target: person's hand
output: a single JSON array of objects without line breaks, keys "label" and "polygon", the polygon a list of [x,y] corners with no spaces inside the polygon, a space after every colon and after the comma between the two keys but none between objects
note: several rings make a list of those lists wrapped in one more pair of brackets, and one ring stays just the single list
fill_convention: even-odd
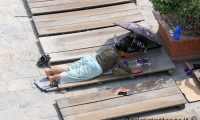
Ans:
[{"label": "person's hand", "polygon": [[132,71],[132,74],[136,74],[141,73],[144,71],[140,68],[136,68],[138,69],[132,69],[131,73]]},{"label": "person's hand", "polygon": [[133,56],[132,54],[128,53],[127,53],[122,56],[128,58],[129,58]]}]

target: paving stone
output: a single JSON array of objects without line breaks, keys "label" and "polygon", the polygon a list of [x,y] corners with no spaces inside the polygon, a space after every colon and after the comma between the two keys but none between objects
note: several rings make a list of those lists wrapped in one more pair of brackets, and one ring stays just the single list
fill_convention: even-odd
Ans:
[{"label": "paving stone", "polygon": [[21,90],[30,89],[31,87],[31,83],[30,78],[25,78],[27,79],[18,79],[12,80],[6,83],[8,84],[6,85],[9,91],[17,91]]},{"label": "paving stone", "polygon": [[6,83],[12,80],[13,79],[12,76],[11,72],[7,69],[6,69],[1,73],[0,74],[0,81],[2,81]]},{"label": "paving stone", "polygon": [[[1,18],[0,18],[0,25],[10,25],[10,24],[13,24],[14,19],[16,19],[13,17],[9,15],[3,15],[3,16],[1,15]],[[0,11],[1,12],[1,11]],[[1,14],[1,13],[0,14]]]},{"label": "paving stone", "polygon": [[8,91],[6,85],[6,83],[4,82],[0,82],[0,87],[1,85],[0,89],[0,93],[3,93]]},{"label": "paving stone", "polygon": [[44,105],[40,105],[31,107],[26,107],[25,109],[25,113],[28,118],[32,120],[41,119],[47,118],[54,117],[58,116],[58,112],[57,108],[58,109],[55,105],[50,104],[46,105],[48,104],[42,104]]},{"label": "paving stone", "polygon": [[63,120],[62,116],[58,116],[54,117],[50,117],[45,119],[46,120]]},{"label": "paving stone", "polygon": [[0,111],[11,109],[18,108],[19,106],[18,101],[14,92],[3,92],[5,93],[0,93]]},{"label": "paving stone", "polygon": [[2,32],[7,35],[11,35],[15,34],[19,32],[18,28],[15,26],[5,26],[7,27],[2,27]]},{"label": "paving stone", "polygon": [[27,107],[32,106],[38,104],[42,102],[41,92],[39,90],[35,89],[29,89],[31,90],[26,90],[18,91],[16,92],[19,102],[20,106],[23,107]]},{"label": "paving stone", "polygon": [[22,109],[18,108],[20,109],[15,109],[4,111],[0,111],[0,120],[27,120],[27,119],[23,110],[24,109]]},{"label": "paving stone", "polygon": [[65,96],[66,95],[61,93],[57,91],[55,92],[48,93],[44,92],[42,94],[42,98],[45,104],[46,103],[53,103],[51,104],[55,103],[56,98],[57,99],[64,98]]}]

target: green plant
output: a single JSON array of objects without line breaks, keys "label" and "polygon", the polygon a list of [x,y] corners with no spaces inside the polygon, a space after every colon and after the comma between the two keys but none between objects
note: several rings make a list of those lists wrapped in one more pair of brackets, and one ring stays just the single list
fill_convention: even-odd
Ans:
[{"label": "green plant", "polygon": [[151,1],[153,5],[155,10],[160,11],[158,12],[166,14],[172,21],[178,21],[178,23],[182,25],[184,29],[185,28],[187,29],[198,28],[199,30],[200,26],[200,0],[149,0]]}]

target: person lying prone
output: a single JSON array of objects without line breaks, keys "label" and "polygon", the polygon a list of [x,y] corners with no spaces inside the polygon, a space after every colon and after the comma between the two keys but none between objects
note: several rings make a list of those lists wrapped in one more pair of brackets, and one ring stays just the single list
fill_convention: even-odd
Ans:
[{"label": "person lying prone", "polygon": [[112,46],[108,47],[110,48],[105,49],[99,54],[95,55],[91,55],[84,57],[79,60],[75,62],[70,66],[69,67],[63,66],[55,66],[46,70],[45,71],[46,75],[48,78],[50,82],[50,85],[53,85],[55,81],[59,81],[60,84],[64,84],[65,83],[82,81],[91,79],[100,75],[114,67],[116,65],[117,65],[122,69],[127,72],[131,74],[134,74],[142,72],[142,69],[138,68],[131,68],[125,65],[121,57],[125,56],[128,57],[126,56],[132,57],[129,55],[127,55],[127,47],[124,45],[120,43],[119,43]]}]

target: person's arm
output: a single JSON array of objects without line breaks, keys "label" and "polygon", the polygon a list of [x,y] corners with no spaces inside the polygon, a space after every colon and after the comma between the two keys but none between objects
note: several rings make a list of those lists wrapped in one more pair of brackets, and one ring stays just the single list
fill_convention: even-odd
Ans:
[{"label": "person's arm", "polygon": [[129,73],[135,74],[143,72],[141,71],[143,70],[138,68],[136,69],[132,69],[124,64],[124,61],[120,58],[122,57],[118,56],[116,62],[119,66],[120,68]]}]

